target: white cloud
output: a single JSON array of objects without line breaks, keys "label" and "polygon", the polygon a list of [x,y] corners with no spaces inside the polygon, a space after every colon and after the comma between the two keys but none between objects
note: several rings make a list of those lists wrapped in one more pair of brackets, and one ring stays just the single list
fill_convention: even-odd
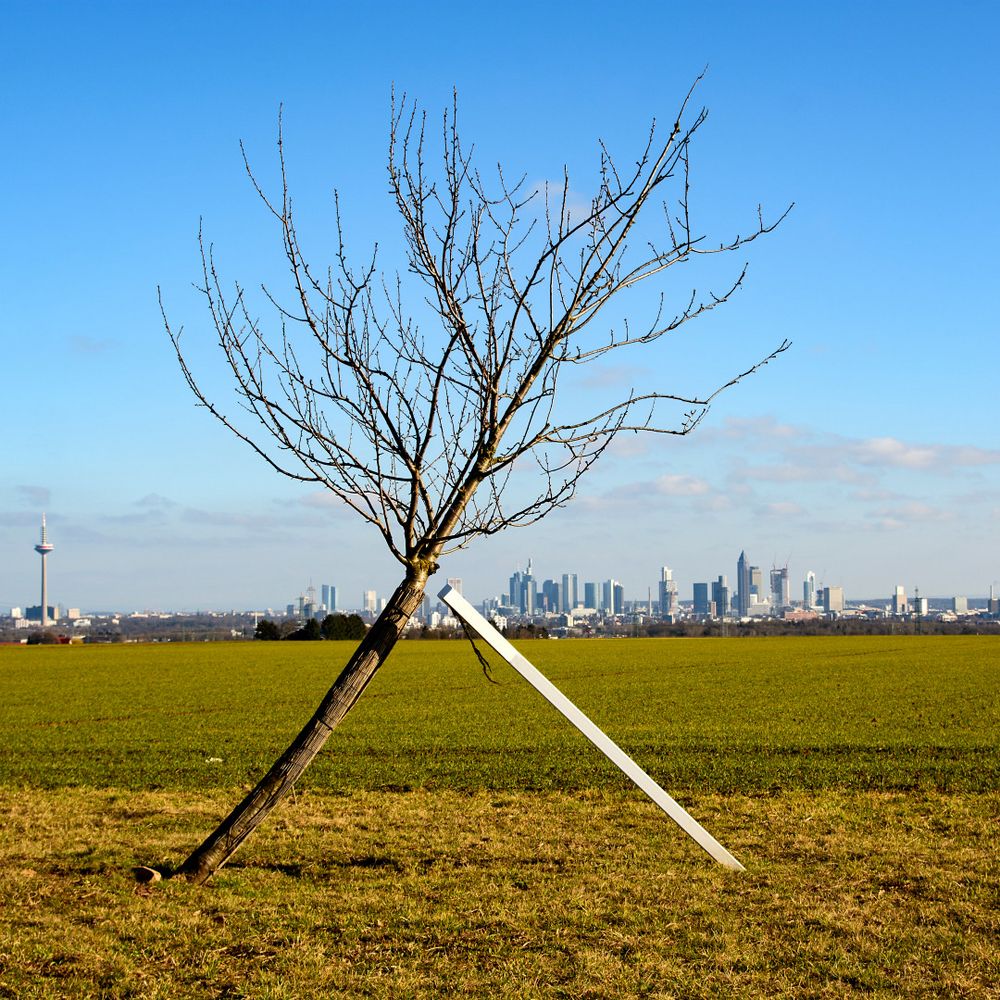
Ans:
[{"label": "white cloud", "polygon": [[848,483],[856,483],[870,477],[842,463],[824,461],[817,452],[802,448],[789,451],[785,461],[773,464],[740,466],[731,474],[731,479],[736,482],[750,480],[781,483],[796,482],[813,482],[836,481]]},{"label": "white cloud", "polygon": [[628,365],[608,365],[596,365],[580,381],[580,386],[588,388],[631,388],[645,373],[642,369]]},{"label": "white cloud", "polygon": [[862,488],[852,492],[848,495],[853,499],[865,502],[884,502],[900,498],[900,494],[890,490],[875,488],[870,489]]},{"label": "white cloud", "polygon": [[942,471],[961,466],[978,466],[1000,463],[1000,450],[961,446],[909,444],[892,437],[876,437],[847,444],[847,451],[852,459],[863,465],[891,467],[930,471]]},{"label": "white cloud", "polygon": [[707,481],[698,477],[681,474],[667,474],[656,479],[652,485],[654,493],[667,496],[703,496],[710,492],[711,488]]},{"label": "white cloud", "polygon": [[802,514],[806,511],[798,504],[790,501],[779,501],[764,504],[761,511],[767,515],[784,517],[797,516]]},{"label": "white cloud", "polygon": [[727,494],[717,494],[708,498],[700,505],[703,509],[715,512],[727,511],[732,509],[734,505],[733,501]]},{"label": "white cloud", "polygon": [[156,493],[150,493],[135,501],[134,506],[157,509],[168,509],[177,507],[178,504],[168,498]]},{"label": "white cloud", "polygon": [[937,522],[948,521],[954,519],[954,514],[950,511],[939,508],[918,500],[904,500],[879,509],[875,513],[880,519],[895,526],[923,522]]},{"label": "white cloud", "polygon": [[804,427],[781,423],[772,416],[750,418],[727,418],[721,427],[707,429],[699,433],[700,438],[717,439],[735,441],[761,441],[770,445],[775,441],[791,441],[815,438],[814,432]]},{"label": "white cloud", "polygon": [[924,469],[936,464],[937,452],[936,448],[907,445],[897,439],[889,437],[879,437],[865,440],[850,445],[849,449],[854,460],[866,465],[884,465],[915,469]]},{"label": "white cloud", "polygon": [[313,490],[299,498],[298,503],[302,506],[321,509],[338,508],[343,507],[343,501],[328,490]]}]

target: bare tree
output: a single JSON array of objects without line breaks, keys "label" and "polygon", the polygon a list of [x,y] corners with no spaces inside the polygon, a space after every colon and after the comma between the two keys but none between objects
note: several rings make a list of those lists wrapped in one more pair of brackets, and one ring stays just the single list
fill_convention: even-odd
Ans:
[{"label": "bare tree", "polygon": [[[426,117],[404,98],[392,103],[387,175],[405,236],[407,273],[388,277],[377,270],[374,254],[358,269],[346,257],[338,203],[335,265],[319,273],[303,254],[295,224],[279,118],[280,192],[272,199],[244,159],[252,184],[280,230],[293,287],[287,301],[264,289],[274,313],[273,329],[254,314],[243,286],[223,284],[209,245],[201,238],[204,297],[243,412],[236,418],[203,391],[182,349],[180,333],[164,318],[187,383],[200,404],[279,473],[324,488],[375,528],[403,569],[403,580],[307,724],[263,779],[182,866],[183,873],[202,881],[219,868],[287,792],[370,682],[420,603],[427,583],[442,558],[481,536],[536,522],[571,499],[582,477],[618,435],[628,431],[683,435],[695,428],[716,396],[788,348],[785,341],[761,361],[702,395],[634,391],[587,414],[567,406],[558,389],[567,368],[598,364],[612,353],[640,349],[727,301],[744,281],[745,264],[720,293],[687,293],[675,311],[661,303],[644,327],[597,328],[607,306],[633,288],[701,255],[731,253],[774,228],[759,211],[751,232],[712,245],[692,227],[688,152],[707,112],[691,112],[692,87],[664,136],[654,122],[636,161],[623,171],[601,143],[599,188],[586,209],[573,208],[568,173],[559,184],[530,191],[524,180],[510,184],[501,167],[488,184],[459,139],[456,105],[443,114],[439,169],[431,170]],[[413,277],[421,283],[434,328],[426,334],[403,302]],[[509,488],[513,471],[531,463],[538,477],[531,496]],[[658,244],[637,229],[653,205],[662,209]]]}]

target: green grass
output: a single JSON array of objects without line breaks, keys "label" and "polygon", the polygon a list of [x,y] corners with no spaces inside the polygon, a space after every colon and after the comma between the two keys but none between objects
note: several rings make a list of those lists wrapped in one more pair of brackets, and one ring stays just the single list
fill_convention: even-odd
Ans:
[{"label": "green grass", "polygon": [[[722,792],[823,788],[986,790],[1000,786],[1000,640],[992,637],[811,638],[630,640],[523,643],[525,654],[667,788]],[[254,781],[305,721],[350,652],[349,643],[0,648],[3,705],[0,709],[0,783],[56,787],[83,785],[135,789],[229,787]],[[465,642],[402,642],[304,780],[307,786],[336,789],[481,788],[536,791],[625,786],[625,780],[502,661],[495,665],[500,685],[488,684]]]},{"label": "green grass", "polygon": [[0,998],[287,999],[340,997],[675,998],[1000,997],[1000,875],[995,833],[1000,826],[998,641],[984,636],[722,640],[657,640],[524,643],[524,652],[748,867],[738,875],[712,863],[503,664],[490,685],[464,642],[402,643],[293,795],[205,887],[177,879],[137,887],[132,865],[176,866],[235,802],[309,715],[350,651],[346,644],[214,644],[0,650]]}]

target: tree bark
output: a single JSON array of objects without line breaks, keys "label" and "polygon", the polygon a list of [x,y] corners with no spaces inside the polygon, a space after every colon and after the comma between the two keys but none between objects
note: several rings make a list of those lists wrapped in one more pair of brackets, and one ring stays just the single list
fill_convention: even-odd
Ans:
[{"label": "tree bark", "polygon": [[422,600],[427,579],[427,572],[409,571],[307,724],[259,783],[218,827],[187,859],[177,872],[199,883],[205,881],[232,856],[243,842],[292,788],[299,777],[318,753],[335,727],[341,722],[391,651],[403,630]]}]

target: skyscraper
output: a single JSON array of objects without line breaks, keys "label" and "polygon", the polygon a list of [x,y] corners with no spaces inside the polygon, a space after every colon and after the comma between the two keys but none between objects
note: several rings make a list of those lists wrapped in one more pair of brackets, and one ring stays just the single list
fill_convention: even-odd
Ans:
[{"label": "skyscraper", "polygon": [[527,615],[535,615],[537,608],[537,586],[533,576],[532,567],[532,561],[529,557],[526,573],[523,575],[522,582],[521,609],[523,613]]},{"label": "skyscraper", "polygon": [[522,575],[520,570],[516,570],[509,580],[509,603],[511,607],[523,612],[522,599]]},{"label": "skyscraper", "polygon": [[521,573],[518,569],[509,579],[509,602],[512,607],[517,609],[520,613],[530,615],[535,613],[537,605],[537,586],[532,574],[532,560],[529,558],[526,573]]},{"label": "skyscraper", "polygon": [[599,609],[598,591],[599,585],[594,582],[585,582],[584,587],[584,606],[591,609]]},{"label": "skyscraper", "polygon": [[808,609],[814,607],[816,602],[816,574],[811,570],[807,572],[803,585],[803,598],[804,606]]},{"label": "skyscraper", "polygon": [[709,587],[708,583],[693,583],[693,612],[695,616],[703,617],[709,615]]},{"label": "skyscraper", "polygon": [[823,607],[825,612],[830,613],[842,613],[844,609],[844,596],[842,587],[836,587],[828,586],[822,590]]},{"label": "skyscraper", "polygon": [[786,566],[781,568],[772,568],[770,575],[772,604],[772,609],[775,613],[790,605],[790,595],[788,570]]},{"label": "skyscraper", "polygon": [[751,577],[749,564],[744,551],[741,551],[737,564],[737,614],[742,618],[747,616],[749,612],[751,587]]},{"label": "skyscraper", "polygon": [[665,566],[661,568],[661,576],[658,587],[658,596],[661,617],[674,614],[677,609],[677,588],[670,568]]},{"label": "skyscraper", "polygon": [[455,590],[461,596],[463,593],[463,583],[462,578],[447,578],[447,584]]},{"label": "skyscraper", "polygon": [[729,591],[727,577],[724,575],[720,575],[717,581],[712,582],[712,601],[715,605],[717,617],[724,617],[728,616],[730,609],[730,604]]},{"label": "skyscraper", "polygon": [[46,517],[43,512],[41,522],[41,533],[40,542],[34,546],[35,551],[41,556],[41,595],[40,618],[42,628],[46,628],[48,624],[47,583],[47,574],[46,557],[55,547],[47,541]]},{"label": "skyscraper", "polygon": [[907,612],[907,603],[904,585],[896,585],[892,600],[892,614],[895,616],[904,616]]},{"label": "skyscraper", "polygon": [[578,584],[578,576],[575,574],[563,574],[562,579],[562,588],[561,595],[562,603],[561,610],[565,613],[571,612],[579,603]]}]

